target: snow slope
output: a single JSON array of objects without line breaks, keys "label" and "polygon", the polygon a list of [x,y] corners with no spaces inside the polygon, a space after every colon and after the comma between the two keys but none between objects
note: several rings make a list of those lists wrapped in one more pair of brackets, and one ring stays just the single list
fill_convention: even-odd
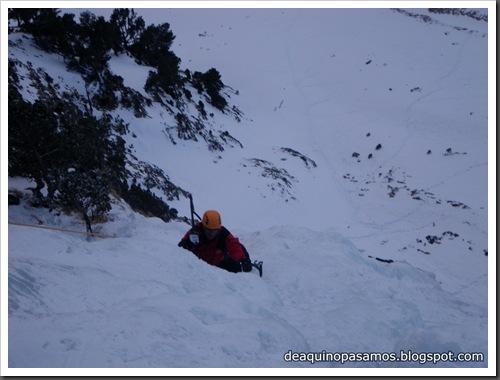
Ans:
[{"label": "snow slope", "polygon": [[[462,302],[460,298],[442,289],[432,273],[418,269],[405,262],[390,265],[366,259],[351,242],[333,230],[321,232],[300,228],[281,226],[239,235],[254,255],[265,262],[264,276],[226,273],[208,266],[191,255],[179,251],[176,243],[186,228],[178,223],[166,225],[157,219],[146,219],[131,212],[123,205],[117,204],[117,220],[105,227],[121,236],[113,239],[96,239],[88,243],[85,237],[14,226],[9,226],[9,239],[15,246],[9,256],[9,338],[9,367],[137,367],[141,368],[202,367],[292,367],[282,359],[287,350],[298,352],[398,352],[403,349],[418,352],[483,352],[486,342],[487,306]],[[389,363],[347,363],[343,367],[391,365]],[[340,367],[339,363],[316,363],[314,367]],[[37,248],[33,241],[44,241],[43,256]],[[293,363],[293,367],[313,367],[307,363]],[[440,363],[439,366],[452,367],[457,363]]]},{"label": "snow slope", "polygon": [[[488,240],[488,187],[488,122],[492,123],[488,105],[488,47],[494,11],[487,23],[466,17],[432,14],[422,9],[237,9],[135,9],[149,23],[169,22],[176,37],[172,50],[182,59],[182,67],[203,71],[215,66],[221,73],[223,82],[238,92],[230,98],[245,115],[239,123],[228,115],[216,115],[215,126],[228,131],[244,145],[213,154],[201,143],[181,141],[174,145],[165,137],[164,128],[174,122],[155,104],[148,111],[152,118],[136,120],[124,110],[120,112],[136,137],[128,139],[141,159],[164,168],[174,183],[193,193],[198,214],[213,207],[221,212],[224,224],[247,246],[252,258],[265,261],[263,279],[255,273],[235,275],[210,267],[176,246],[188,225],[144,218],[116,199],[108,224],[97,225],[97,232],[116,237],[102,239],[14,225],[8,225],[8,274],[2,261],[2,291],[8,283],[8,372],[29,368],[100,368],[97,373],[117,373],[115,368],[140,368],[140,373],[171,374],[174,367],[183,374],[240,373],[229,368],[249,368],[248,374],[317,374],[358,373],[359,368],[379,368],[382,374],[393,368],[446,368],[446,374],[494,368],[494,288],[488,286],[496,277],[494,256],[486,256],[492,245]],[[485,362],[456,362],[420,363],[422,355],[412,362],[292,362],[284,360],[288,352],[302,353],[408,353],[483,353]],[[18,206],[9,206],[8,221],[82,231],[82,222],[74,217],[25,208],[25,200]],[[67,73],[58,57],[35,50],[26,39],[20,47],[9,47],[8,54],[40,66],[69,85],[77,86],[74,74]],[[139,92],[148,72],[123,55],[112,59],[111,69]],[[271,178],[252,159],[258,158],[291,175],[290,186]],[[189,203],[184,198],[172,204],[184,215],[189,215]],[[21,179],[9,179],[9,189],[23,190],[28,185]],[[2,321],[6,320],[5,296],[2,292]],[[109,16],[112,10],[92,9],[94,13]],[[288,147],[313,161],[292,156]],[[425,22],[416,15],[428,15],[432,22]],[[493,2],[474,2],[490,8]]]}]

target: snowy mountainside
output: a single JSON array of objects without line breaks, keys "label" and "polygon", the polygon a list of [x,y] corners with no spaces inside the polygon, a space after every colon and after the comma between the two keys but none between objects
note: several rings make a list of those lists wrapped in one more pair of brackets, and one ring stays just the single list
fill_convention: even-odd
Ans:
[{"label": "snowy mountainside", "polygon": [[[222,151],[209,150],[205,141],[183,141],[168,132],[176,122],[157,102],[147,108],[148,118],[137,119],[129,109],[115,112],[129,124],[130,134],[124,137],[138,159],[162,168],[174,184],[194,195],[196,211],[218,208],[225,224],[248,248],[252,259],[264,260],[264,276],[228,274],[208,266],[176,247],[188,224],[168,223],[133,213],[123,201],[115,198],[108,222],[96,226],[96,232],[116,237],[101,239],[10,225],[9,235],[9,367],[264,368],[304,368],[415,367],[477,368],[491,365],[488,334],[488,279],[494,271],[488,255],[488,22],[463,15],[438,14],[422,9],[203,9],[136,10],[149,23],[169,22],[176,37],[172,48],[182,60],[182,67],[203,71],[213,66],[220,71],[231,103],[241,110],[239,121],[234,114],[216,113],[210,120],[210,130],[221,138],[230,135]],[[283,357],[288,350],[296,352],[449,352],[482,352],[485,362],[398,363],[379,362],[315,363],[286,362]],[[45,69],[58,83],[83,93],[79,79],[56,56],[40,52],[26,40],[9,48],[9,55]],[[9,220],[75,230],[83,227],[79,218],[27,208],[25,198],[19,206],[9,206]],[[144,94],[143,86],[149,70],[123,55],[111,58],[110,67],[130,87]],[[189,216],[189,202],[184,197],[169,202],[182,215]],[[24,192],[27,185],[21,178],[9,179],[9,190]],[[92,9],[97,14],[110,15],[111,9]]]},{"label": "snowy mountainside", "polygon": [[[304,225],[320,229],[331,226],[355,241],[358,248],[372,255],[384,254],[387,259],[405,258],[434,271],[436,267],[444,270],[451,265],[448,253],[454,258],[456,250],[474,254],[463,258],[469,267],[487,252],[487,140],[487,23],[470,18],[431,13],[426,10],[407,10],[410,14],[388,9],[333,10],[319,14],[311,10],[255,10],[252,14],[238,8],[222,15],[209,9],[206,17],[195,15],[200,31],[183,30],[183,23],[176,24],[184,10],[169,10],[178,37],[175,46],[190,66],[209,61],[223,70],[225,79],[241,93],[235,100],[248,117],[232,133],[246,148],[225,152],[231,159],[218,161],[219,165],[235,165],[241,152],[244,158],[262,158],[285,170],[295,179],[282,202],[279,191],[249,183],[247,176],[255,170],[232,169],[231,186],[241,199],[253,205],[246,210],[245,227],[274,226],[278,217],[286,224]],[[232,199],[230,190],[212,180],[214,188],[194,194],[201,204],[214,203],[214,194],[221,193],[222,199]],[[281,147],[295,149],[315,161],[317,167],[307,168],[298,160],[279,155]],[[222,202],[220,206],[229,224],[240,223],[239,207]],[[213,174],[219,170],[203,159],[194,163],[193,172]],[[253,81],[243,90],[239,83],[249,76],[268,79],[262,82]],[[440,244],[428,244],[426,236],[443,238]],[[427,15],[433,22],[423,22],[413,14]],[[247,31],[252,29],[252,39],[245,45],[236,42],[249,40]],[[263,26],[257,31],[250,27],[254,22]],[[464,276],[461,270],[453,270],[452,276]],[[460,235],[451,241],[447,232]],[[256,61],[249,58],[261,55],[265,57]],[[202,176],[203,188],[210,185]],[[290,192],[296,201],[290,202]]]},{"label": "snowy mountainside", "polygon": [[[298,352],[395,352],[400,350],[448,352],[481,352],[486,342],[486,308],[463,302],[457,297],[443,290],[432,273],[420,270],[404,262],[392,266],[365,259],[351,242],[334,231],[321,232],[284,226],[239,235],[254,255],[266,262],[263,279],[253,273],[235,278],[233,274],[215,270],[192,256],[179,252],[176,243],[185,229],[184,224],[172,223],[167,227],[157,218],[145,218],[134,213],[125,205],[118,203],[102,233],[117,233],[121,237],[88,241],[83,236],[9,226],[9,239],[16,244],[10,256],[9,287],[9,367],[136,367],[140,368],[191,367],[260,367],[285,368],[291,365],[282,359],[287,350]],[[314,367],[391,367],[399,363],[316,363]],[[43,255],[32,241],[44,241]],[[66,226],[69,218],[61,217],[57,221],[62,228]],[[415,367],[435,367],[431,364],[408,363]],[[439,367],[455,367],[456,363],[442,362]],[[481,367],[483,363],[467,363],[467,367]],[[312,367],[307,363],[292,363],[298,367]]]}]

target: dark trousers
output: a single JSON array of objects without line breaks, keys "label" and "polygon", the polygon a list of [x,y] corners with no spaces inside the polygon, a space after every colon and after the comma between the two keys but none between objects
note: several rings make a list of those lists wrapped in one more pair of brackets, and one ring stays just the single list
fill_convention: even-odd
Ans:
[{"label": "dark trousers", "polygon": [[234,273],[242,272],[242,268],[241,263],[230,258],[227,258],[219,264],[217,265],[218,267]]},{"label": "dark trousers", "polygon": [[[236,273],[241,272],[243,271],[242,264],[241,262],[236,261],[231,258],[226,254],[226,258],[221,263],[217,265],[219,268],[224,269],[230,272]],[[242,246],[244,252],[246,257],[246,261],[250,262],[250,258],[248,252],[244,246]],[[251,269],[251,265],[249,269],[250,271]]]}]

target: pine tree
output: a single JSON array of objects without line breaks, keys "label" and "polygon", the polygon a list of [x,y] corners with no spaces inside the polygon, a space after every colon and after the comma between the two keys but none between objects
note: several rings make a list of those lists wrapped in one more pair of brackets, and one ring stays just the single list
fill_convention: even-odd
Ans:
[{"label": "pine tree", "polygon": [[140,36],[143,32],[145,28],[145,23],[142,17],[138,17],[133,9],[132,10],[124,8],[126,9],[115,9],[110,18],[110,23],[116,30],[120,38],[120,43],[115,45],[115,51],[121,52],[122,50],[129,51],[130,47],[138,42]]}]

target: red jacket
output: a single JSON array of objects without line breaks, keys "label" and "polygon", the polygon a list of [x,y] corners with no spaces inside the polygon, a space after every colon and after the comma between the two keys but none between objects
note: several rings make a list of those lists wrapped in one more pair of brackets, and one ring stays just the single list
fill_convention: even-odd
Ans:
[{"label": "red jacket", "polygon": [[[224,227],[221,228],[216,238],[211,241],[208,241],[204,233],[201,223],[199,223],[186,233],[179,244],[179,246],[182,246],[195,254],[198,258],[203,260],[209,264],[216,266],[222,262],[227,256],[235,261],[240,262],[247,260],[247,257],[239,240],[235,237]],[[182,244],[188,242],[189,242],[189,235],[194,232],[199,234],[199,245],[195,247],[191,244]]]}]

